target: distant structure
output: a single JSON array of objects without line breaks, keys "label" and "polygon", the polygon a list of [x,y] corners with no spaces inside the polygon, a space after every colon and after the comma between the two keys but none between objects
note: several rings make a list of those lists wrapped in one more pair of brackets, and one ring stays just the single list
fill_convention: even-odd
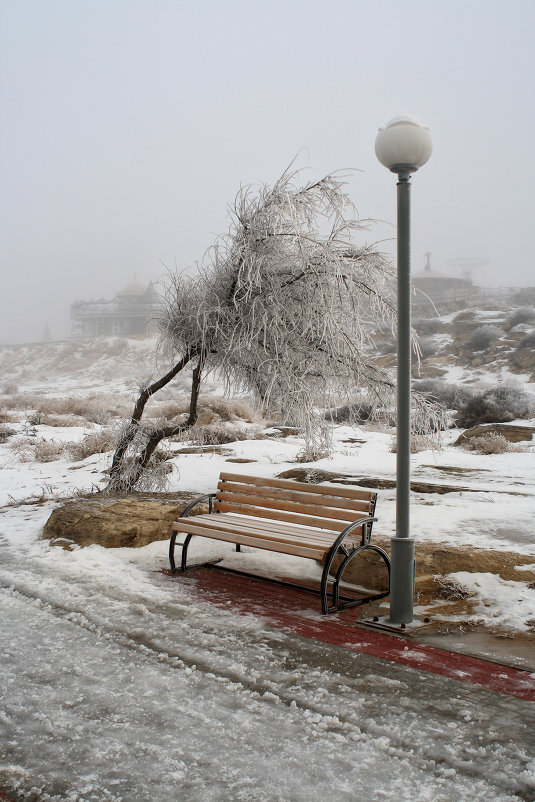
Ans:
[{"label": "distant structure", "polygon": [[435,304],[449,302],[469,298],[478,289],[474,287],[472,279],[468,276],[460,277],[451,276],[432,270],[430,261],[431,253],[426,252],[426,264],[423,271],[413,274],[412,279],[413,286],[417,291],[413,299],[414,304],[429,302],[428,297]]},{"label": "distant structure", "polygon": [[132,281],[111,300],[104,300],[76,301],[71,307],[72,331],[70,335],[74,338],[95,338],[101,336],[141,336],[150,334],[154,329],[154,314],[158,304],[158,297],[152,282],[147,286],[136,281]]}]

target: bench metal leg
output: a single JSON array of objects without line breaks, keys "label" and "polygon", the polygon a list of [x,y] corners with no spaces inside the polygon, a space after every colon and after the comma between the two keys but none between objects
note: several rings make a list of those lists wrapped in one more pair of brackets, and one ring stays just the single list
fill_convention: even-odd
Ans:
[{"label": "bench metal leg", "polygon": [[187,566],[187,553],[189,544],[194,534],[188,534],[184,542],[181,546],[182,550],[181,555],[181,561],[180,568],[176,568],[174,556],[174,552],[176,544],[176,538],[179,533],[174,532],[171,538],[169,552],[170,569],[173,575],[195,569],[207,566],[215,566],[223,559],[221,558],[210,560],[205,562]]},{"label": "bench metal leg", "polygon": [[[179,533],[173,532],[170,542],[169,551],[169,557],[171,573],[173,574],[177,573],[174,554],[176,543],[176,539]],[[189,544],[193,535],[188,534],[182,546],[181,561],[181,566],[178,570],[182,572],[186,570],[187,556],[187,552]]]},{"label": "bench metal leg", "polygon": [[[385,563],[388,571],[389,584],[390,586],[390,560],[386,552],[377,546],[366,543],[348,552],[345,547],[333,548],[327,557],[323,571],[320,590],[322,614],[337,612],[347,608],[364,604],[370,601],[384,598],[389,595],[390,589],[384,591],[356,599],[340,598],[339,587],[342,576],[347,566],[352,559],[365,550],[369,550],[377,552]],[[331,580],[330,570],[336,556],[343,556],[342,561],[335,575]],[[333,603],[329,604],[328,584],[330,579],[333,584],[331,594]]]}]

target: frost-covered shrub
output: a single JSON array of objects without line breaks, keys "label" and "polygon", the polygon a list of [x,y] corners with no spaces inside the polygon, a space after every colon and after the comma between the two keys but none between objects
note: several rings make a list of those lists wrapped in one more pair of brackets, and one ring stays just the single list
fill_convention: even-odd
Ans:
[{"label": "frost-covered shrub", "polygon": [[508,441],[500,434],[490,432],[481,436],[468,438],[462,445],[463,449],[476,452],[485,455],[506,453],[509,449]]},{"label": "frost-covered shrub", "polygon": [[373,411],[373,407],[370,403],[364,402],[358,402],[349,404],[327,411],[325,415],[325,420],[332,421],[337,424],[352,423],[362,423],[369,420]]},{"label": "frost-covered shrub", "polygon": [[530,322],[535,320],[535,308],[526,307],[522,307],[514,311],[510,317],[508,321],[511,328],[517,325]]},{"label": "frost-covered shrub", "polygon": [[65,456],[65,444],[41,439],[22,437],[14,439],[10,444],[10,448],[20,462],[38,462],[42,463],[54,461],[60,459]]},{"label": "frost-covered shrub", "polygon": [[474,395],[474,391],[465,385],[448,383],[439,379],[424,379],[414,383],[414,388],[418,391],[424,393],[447,409],[456,410],[463,404],[467,402]]},{"label": "frost-covered shrub", "polygon": [[309,446],[306,446],[297,453],[292,462],[301,464],[313,462],[326,458],[329,454],[328,450],[313,448]]},{"label": "frost-covered shrub", "polygon": [[43,425],[53,427],[80,427],[82,422],[79,416],[73,415],[69,415],[46,413],[36,413],[36,415],[30,418],[30,422],[34,423],[34,425]]},{"label": "frost-covered shrub", "polygon": [[316,462],[319,460],[329,456],[329,452],[321,449],[306,447],[300,450],[290,462],[295,462],[302,464],[309,462]]},{"label": "frost-covered shrub", "polygon": [[17,437],[10,442],[9,447],[15,458],[21,462],[33,462],[35,459],[35,455],[33,447],[35,440],[24,437]]},{"label": "frost-covered shrub", "polygon": [[453,319],[453,323],[469,321],[475,319],[476,315],[475,311],[471,310],[466,310],[458,313]]},{"label": "frost-covered shrub", "polygon": [[8,439],[10,437],[16,434],[16,430],[9,426],[5,423],[0,423],[0,443],[5,443]]},{"label": "frost-covered shrub", "polygon": [[481,351],[487,348],[498,339],[503,336],[505,332],[500,328],[491,324],[489,325],[481,326],[473,331],[470,337],[468,344],[471,348],[477,351]]},{"label": "frost-covered shrub", "polygon": [[76,416],[90,422],[101,424],[109,419],[113,415],[125,415],[129,410],[125,400],[118,394],[97,393],[87,397],[67,397],[63,398],[49,397],[31,393],[21,393],[2,399],[2,405],[7,409],[34,410],[40,415],[57,415]]},{"label": "frost-covered shrub", "polygon": [[[436,439],[429,435],[412,434],[410,444],[410,452],[413,454],[428,450],[436,450],[437,446]],[[390,447],[390,453],[397,453],[397,438],[393,437]]]},{"label": "frost-covered shrub", "polygon": [[[141,472],[138,479],[137,486],[140,491],[149,492],[163,492],[168,489],[169,479],[169,475],[174,471],[174,465],[168,461],[172,455],[163,448],[157,448],[152,455],[148,463]],[[130,465],[127,467],[133,468],[133,458],[130,458]]]},{"label": "frost-covered shrub", "polygon": [[392,354],[396,354],[397,347],[396,340],[392,337],[388,337],[382,340],[376,340],[374,344],[378,355],[386,356]]},{"label": "frost-covered shrub", "polygon": [[215,424],[203,425],[197,426],[188,432],[188,439],[192,440],[200,445],[221,445],[233,442],[248,440],[260,439],[262,435],[259,427],[244,427],[236,424],[219,422]]},{"label": "frost-covered shrub", "polygon": [[500,454],[508,452],[524,453],[530,450],[529,444],[524,442],[518,443],[509,443],[504,436],[494,432],[489,433],[474,437],[469,438],[460,445],[464,449],[486,455],[495,454]]},{"label": "frost-covered shrub", "polygon": [[245,399],[229,399],[215,396],[209,397],[200,396],[199,405],[201,409],[205,406],[219,416],[220,420],[225,421],[245,421],[250,423],[254,422],[256,418],[254,410],[250,402]]},{"label": "frost-covered shrub", "polygon": [[35,461],[44,463],[47,462],[55,461],[62,458],[65,454],[65,445],[62,443],[40,439],[35,441],[33,446],[34,450],[34,455]]},{"label": "frost-covered shrub", "polygon": [[[215,396],[201,395],[198,402],[199,422],[204,425],[214,424],[220,422],[231,422],[244,421],[252,424],[257,418],[253,407],[249,399],[238,399]],[[160,403],[148,410],[148,417],[155,417],[162,418],[168,421],[174,420],[180,416],[189,413],[190,398],[176,400]]]},{"label": "frost-covered shrub", "polygon": [[430,335],[438,333],[442,327],[442,323],[440,319],[436,318],[429,319],[420,319],[413,322],[413,326],[420,337],[421,336]]},{"label": "frost-covered shrub", "polygon": [[518,345],[516,350],[519,351],[527,350],[531,350],[535,349],[535,332],[531,332],[525,335]]},{"label": "frost-covered shrub", "polygon": [[467,587],[463,585],[455,578],[451,576],[438,576],[435,580],[439,587],[439,595],[449,600],[464,600],[470,597],[470,592]]},{"label": "frost-covered shrub", "polygon": [[430,337],[423,337],[418,340],[418,344],[420,351],[422,359],[426,359],[430,357],[435,356],[439,353],[441,349],[439,345]]},{"label": "frost-covered shrub", "polygon": [[18,386],[13,382],[7,382],[2,388],[2,394],[5,395],[14,395],[18,393]]},{"label": "frost-covered shrub", "polygon": [[495,423],[508,422],[518,419],[526,419],[535,415],[535,402],[532,396],[520,387],[508,386],[502,386],[477,393],[459,408],[456,420],[457,425],[461,428],[467,428],[484,423]]},{"label": "frost-covered shrub", "polygon": [[166,421],[175,421],[179,416],[187,414],[189,407],[189,399],[183,398],[184,399],[157,401],[153,402],[150,407],[147,408],[146,415],[148,418],[155,419],[162,419]]}]

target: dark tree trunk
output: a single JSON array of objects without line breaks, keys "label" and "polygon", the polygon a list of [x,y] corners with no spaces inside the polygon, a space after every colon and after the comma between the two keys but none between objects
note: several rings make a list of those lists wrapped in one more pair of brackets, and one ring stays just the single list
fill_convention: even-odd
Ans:
[{"label": "dark tree trunk", "polygon": [[[178,434],[194,425],[197,418],[197,406],[200,387],[200,380],[204,358],[200,347],[194,347],[189,349],[179,362],[161,378],[142,390],[137,400],[128,426],[117,446],[113,459],[110,474],[110,481],[106,490],[132,490],[137,482],[142,471],[148,462],[158,444],[163,438]],[[185,423],[174,427],[163,427],[152,433],[143,451],[137,461],[137,467],[127,479],[124,475],[124,459],[129,447],[135,438],[146,404],[153,395],[169,383],[174,378],[199,354],[201,354],[198,365],[193,372],[193,376],[189,417]]]}]

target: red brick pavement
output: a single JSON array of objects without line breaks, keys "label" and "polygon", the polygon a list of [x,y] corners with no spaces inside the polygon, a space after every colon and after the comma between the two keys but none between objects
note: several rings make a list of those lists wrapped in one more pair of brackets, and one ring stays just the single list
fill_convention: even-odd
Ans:
[{"label": "red brick pavement", "polygon": [[319,612],[319,596],[306,591],[282,586],[262,579],[207,566],[173,577],[165,571],[173,581],[184,582],[192,589],[198,599],[235,612],[239,615],[255,615],[264,618],[270,626],[324,643],[461,681],[483,686],[492,690],[535,702],[535,674],[479,658],[445,650],[418,642],[414,636],[402,637],[363,627],[358,624],[359,608],[353,608],[334,615],[322,616]]}]

